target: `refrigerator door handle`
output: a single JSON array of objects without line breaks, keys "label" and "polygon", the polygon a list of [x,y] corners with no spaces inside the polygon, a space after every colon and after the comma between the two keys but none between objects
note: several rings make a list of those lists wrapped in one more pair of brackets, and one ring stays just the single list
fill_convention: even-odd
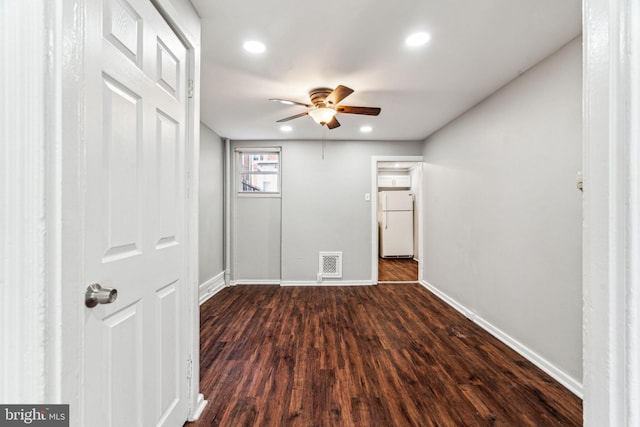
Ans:
[{"label": "refrigerator door handle", "polygon": [[387,210],[383,211],[383,217],[384,229],[386,230],[388,228],[387,211],[385,211]]},{"label": "refrigerator door handle", "polygon": [[387,217],[388,213],[387,209],[389,208],[388,203],[388,194],[389,193],[385,192],[385,213],[384,211],[385,219],[385,229],[388,229],[388,219]]}]

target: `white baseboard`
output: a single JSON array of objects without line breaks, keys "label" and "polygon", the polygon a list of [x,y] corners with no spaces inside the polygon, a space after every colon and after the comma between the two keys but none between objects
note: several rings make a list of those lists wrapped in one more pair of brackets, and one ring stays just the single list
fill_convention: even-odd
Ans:
[{"label": "white baseboard", "polygon": [[199,288],[199,304],[201,305],[218,292],[225,287],[224,272],[223,271],[200,285]]},{"label": "white baseboard", "polygon": [[348,280],[346,281],[329,280],[320,282],[314,281],[285,281],[281,282],[281,286],[367,286],[373,284],[371,280]]},{"label": "white baseboard", "polygon": [[451,306],[465,316],[528,360],[541,369],[581,399],[583,398],[583,385],[553,364],[520,342],[467,308],[456,300],[452,298],[433,285],[425,281],[421,281],[422,285],[446,303]]},{"label": "white baseboard", "polygon": [[269,285],[290,286],[361,286],[372,285],[372,280],[349,280],[345,281],[333,280],[326,280],[321,282],[313,281],[282,281],[260,280],[237,280],[231,282],[229,286],[244,285]]},{"label": "white baseboard", "polygon": [[276,280],[234,280],[236,281],[231,281],[230,286],[245,285],[280,285],[280,281]]},{"label": "white baseboard", "polygon": [[378,281],[377,285],[386,284],[421,284],[421,282],[417,280],[415,281]]},{"label": "white baseboard", "polygon": [[189,422],[197,421],[204,410],[204,409],[208,403],[208,401],[204,399],[204,398],[203,394],[199,393],[197,397],[196,407],[193,410],[188,419]]}]

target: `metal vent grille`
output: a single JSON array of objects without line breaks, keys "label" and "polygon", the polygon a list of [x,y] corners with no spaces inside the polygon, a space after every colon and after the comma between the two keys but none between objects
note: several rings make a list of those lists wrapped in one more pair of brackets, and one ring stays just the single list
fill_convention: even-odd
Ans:
[{"label": "metal vent grille", "polygon": [[342,252],[320,252],[319,262],[319,266],[320,272],[322,278],[342,278]]}]

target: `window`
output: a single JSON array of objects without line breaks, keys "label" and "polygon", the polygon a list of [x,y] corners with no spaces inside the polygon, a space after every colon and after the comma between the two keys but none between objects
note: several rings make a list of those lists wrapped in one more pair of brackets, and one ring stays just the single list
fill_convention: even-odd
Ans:
[{"label": "window", "polygon": [[237,149],[239,179],[238,182],[238,193],[249,194],[280,194],[280,151],[277,149]]}]

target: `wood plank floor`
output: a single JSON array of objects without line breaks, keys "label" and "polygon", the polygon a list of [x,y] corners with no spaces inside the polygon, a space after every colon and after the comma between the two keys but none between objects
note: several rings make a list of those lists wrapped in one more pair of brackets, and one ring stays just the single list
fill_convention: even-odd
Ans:
[{"label": "wood plank floor", "polygon": [[582,418],[581,401],[539,369],[471,322],[419,285],[413,284],[355,287],[305,287],[241,286],[225,288],[201,307],[201,389],[209,403],[198,422],[185,424],[189,426],[523,426],[580,426]]},{"label": "wood plank floor", "polygon": [[418,262],[412,259],[402,258],[378,258],[378,282],[409,282],[418,280]]}]

